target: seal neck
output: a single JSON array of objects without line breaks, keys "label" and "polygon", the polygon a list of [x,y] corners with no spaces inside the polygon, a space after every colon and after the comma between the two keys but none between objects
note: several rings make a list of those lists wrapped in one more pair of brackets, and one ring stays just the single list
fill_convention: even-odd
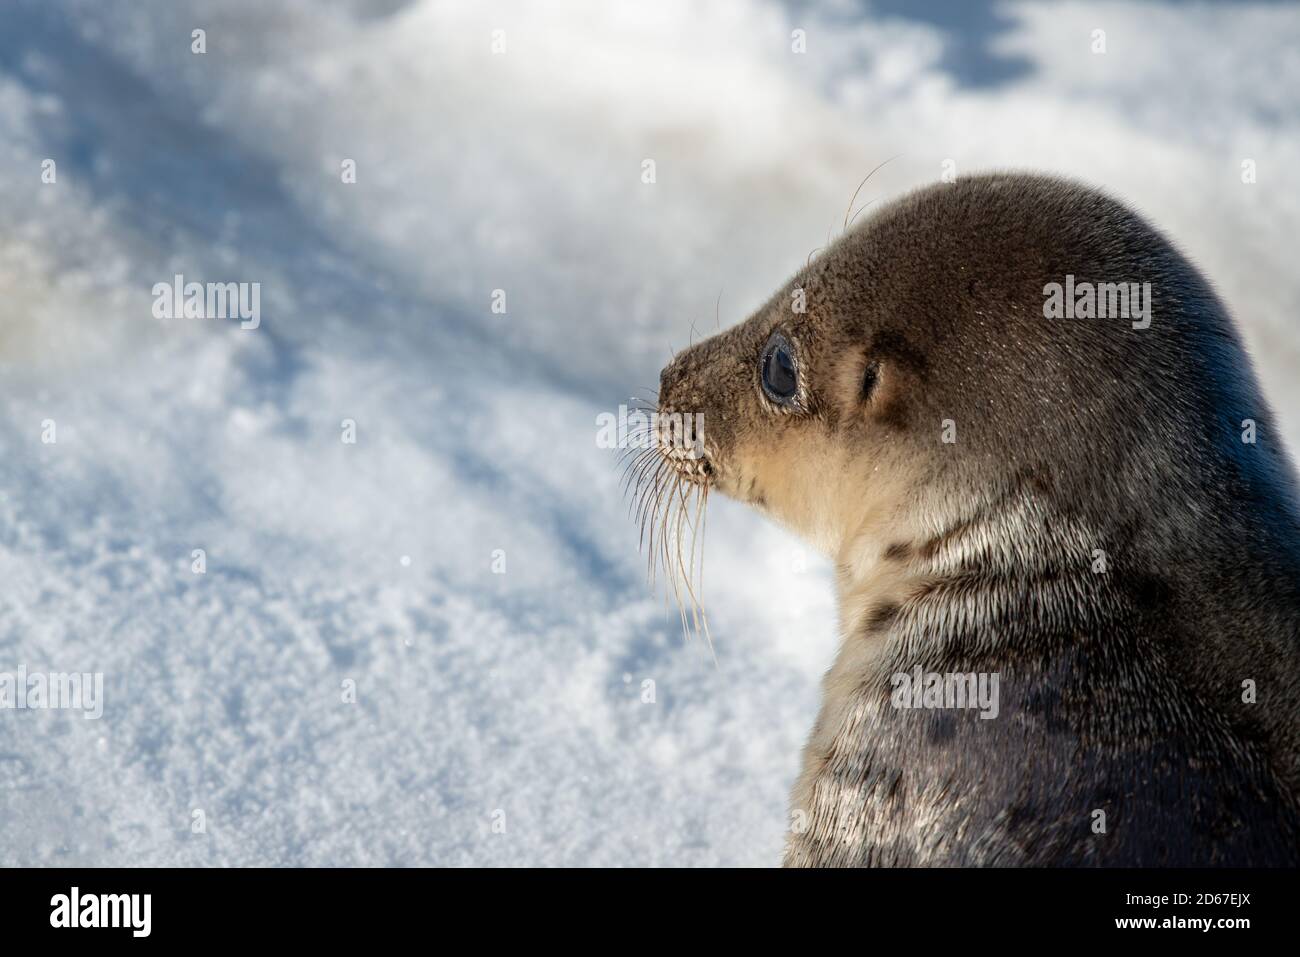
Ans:
[{"label": "seal neck", "polygon": [[1021,626],[1044,622],[1068,610],[1070,620],[1080,627],[1101,626],[1106,622],[1110,585],[1105,553],[1096,548],[1097,536],[1029,490],[1015,489],[993,501],[972,506],[939,523],[909,520],[909,515],[939,513],[919,502],[870,527],[865,527],[843,545],[836,560],[841,632],[845,639],[883,640],[904,631],[912,640],[939,645],[956,636],[979,635],[982,642],[1010,641]]}]

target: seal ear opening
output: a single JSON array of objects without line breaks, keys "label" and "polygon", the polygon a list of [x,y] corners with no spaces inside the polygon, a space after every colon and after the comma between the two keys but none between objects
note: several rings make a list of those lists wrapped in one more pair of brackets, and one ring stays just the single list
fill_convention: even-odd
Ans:
[{"label": "seal ear opening", "polygon": [[860,386],[860,399],[864,402],[870,401],[876,390],[880,376],[880,361],[872,360],[867,363]]}]

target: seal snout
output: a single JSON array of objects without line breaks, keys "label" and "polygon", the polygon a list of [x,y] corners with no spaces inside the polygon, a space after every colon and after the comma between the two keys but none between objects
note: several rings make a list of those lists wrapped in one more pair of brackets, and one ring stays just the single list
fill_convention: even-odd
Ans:
[{"label": "seal snout", "polygon": [[678,477],[691,484],[708,486],[714,479],[715,469],[713,458],[706,444],[704,402],[698,386],[699,368],[691,349],[677,356],[661,371],[658,409],[654,425],[656,443],[662,456],[671,466]]},{"label": "seal snout", "polygon": [[653,427],[655,443],[661,454],[681,479],[694,484],[706,485],[713,479],[714,469],[705,445],[703,414],[698,412],[678,411],[671,406],[661,407],[656,413]]}]

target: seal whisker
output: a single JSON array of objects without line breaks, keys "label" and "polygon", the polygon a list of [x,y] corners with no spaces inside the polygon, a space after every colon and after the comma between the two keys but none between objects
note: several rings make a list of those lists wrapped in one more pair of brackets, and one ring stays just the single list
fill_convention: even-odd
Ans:
[{"label": "seal whisker", "polygon": [[625,469],[625,474],[621,484],[622,493],[630,496],[629,511],[629,517],[637,516],[645,507],[644,489],[654,473],[651,470],[655,459],[649,455],[644,455],[632,460]]},{"label": "seal whisker", "polygon": [[[671,594],[686,637],[703,634],[716,664],[716,658],[702,601],[703,542],[701,532],[708,491],[707,473],[692,459],[681,456],[679,449],[666,453],[655,425],[649,424],[636,428],[627,436],[630,446],[620,452],[620,489],[630,498],[629,513],[638,525],[639,548],[646,554],[648,581],[653,588],[661,570],[667,582],[665,603]],[[634,404],[644,402],[644,412],[658,412],[657,393],[655,402],[629,397]]]},{"label": "seal whisker", "polygon": [[658,513],[662,503],[662,486],[663,474],[668,467],[666,460],[661,460],[647,480],[648,484],[643,487],[643,497],[639,512],[639,518],[641,529],[641,546],[647,550],[648,558],[648,577],[652,585],[654,580],[654,554],[655,530]]},{"label": "seal whisker", "polygon": [[653,448],[631,448],[620,453],[619,460],[622,471],[623,478],[625,482],[631,472],[645,462],[651,460],[658,451]]},{"label": "seal whisker", "polygon": [[874,204],[877,200],[871,200],[858,209],[853,215],[846,226],[846,229],[851,226],[858,216],[867,208]]},{"label": "seal whisker", "polygon": [[842,231],[847,231],[849,223],[849,214],[862,188],[873,175],[887,164],[898,158],[901,154],[896,154],[878,165],[870,171],[856,189],[846,209],[844,226]]},{"label": "seal whisker", "polygon": [[[716,654],[713,648],[702,601],[702,591],[695,579],[697,545],[702,556],[702,542],[699,534],[703,496],[707,489],[691,483],[684,482],[674,469],[675,489],[676,495],[669,507],[676,511],[672,521],[672,542],[664,538],[666,574],[670,576],[685,634],[689,638],[691,633],[705,636],[716,666]],[[685,540],[685,530],[690,530],[690,542],[688,548]]]},{"label": "seal whisker", "polygon": [[[693,602],[693,619],[697,635],[703,634],[716,668],[718,664],[715,650],[712,643],[703,601],[703,524],[707,501],[708,485],[695,488],[695,509],[694,520],[691,525],[690,566],[686,577],[687,587]],[[697,567],[697,542],[699,546]]]},{"label": "seal whisker", "polygon": [[648,533],[647,546],[653,555],[655,536],[659,523],[661,511],[663,507],[669,468],[666,463],[661,463],[652,475],[650,488],[647,497],[647,505],[643,518],[647,522]]}]

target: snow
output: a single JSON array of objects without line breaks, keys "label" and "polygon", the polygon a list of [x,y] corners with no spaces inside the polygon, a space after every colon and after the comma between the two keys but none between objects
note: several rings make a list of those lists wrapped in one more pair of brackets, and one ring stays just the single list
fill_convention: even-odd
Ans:
[{"label": "snow", "polygon": [[[837,638],[829,566],[737,505],[711,502],[704,578],[715,652],[683,637],[673,609],[647,587],[613,452],[596,447],[596,418],[655,382],[670,348],[744,317],[839,227],[854,187],[884,159],[859,201],[880,200],[955,168],[1038,167],[1086,178],[1141,208],[1207,271],[1241,322],[1265,386],[1295,448],[1300,289],[1292,248],[1300,218],[1300,14],[1283,6],[1009,5],[972,34],[953,7],[923,21],[841,5],[819,14],[770,2],[529,3],[20,0],[0,12],[0,633],[0,670],[103,672],[106,700],[100,721],[72,711],[0,711],[0,865],[769,865],[779,861],[789,791]],[[245,332],[235,320],[153,319],[151,288],[178,273],[196,281],[261,282],[262,326]],[[984,37],[978,56],[956,59],[958,34]],[[791,53],[793,29],[807,31],[807,54]],[[1245,158],[1257,161],[1258,183],[1240,182]],[[191,53],[193,29],[206,30],[207,53]],[[1108,35],[1105,55],[1089,52],[1096,28]],[[40,182],[45,158],[57,161],[57,182]],[[643,159],[655,159],[657,182],[641,183]],[[356,161],[357,183],[341,182],[343,160]],[[490,310],[495,289],[507,291],[507,313]],[[206,574],[192,572],[193,550],[206,552]]]}]

